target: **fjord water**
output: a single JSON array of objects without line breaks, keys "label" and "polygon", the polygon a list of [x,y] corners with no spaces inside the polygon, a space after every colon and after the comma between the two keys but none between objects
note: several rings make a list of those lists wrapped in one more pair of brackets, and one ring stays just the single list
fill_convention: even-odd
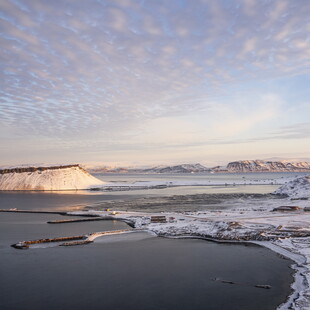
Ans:
[{"label": "fjord water", "polygon": [[[147,189],[118,192],[84,191],[56,191],[50,192],[0,191],[0,209],[6,209],[15,208],[29,210],[47,210],[60,211],[77,210],[82,209],[85,205],[94,206],[104,201],[117,200],[127,200],[142,197],[157,197],[179,195],[210,194],[236,194],[240,193],[253,194],[267,194],[276,190],[280,185],[272,184],[274,185],[253,185],[221,186],[191,186],[171,187],[160,189]],[[206,181],[217,182],[215,181],[239,182],[243,180],[271,180],[304,175],[304,173],[286,173],[248,173],[212,174],[208,173],[204,174],[109,174],[96,174],[95,176],[106,182],[111,182],[124,183],[156,181],[164,182],[169,181],[180,181],[189,182]]]},{"label": "fjord water", "polygon": [[[83,246],[38,248],[25,250],[16,250],[9,245],[21,240],[81,234],[86,232],[122,229],[128,227],[123,223],[113,221],[89,222],[79,227],[79,223],[58,225],[48,225],[45,220],[58,219],[58,215],[28,214],[9,214],[1,213],[0,217],[1,221],[0,242],[0,289],[2,293],[0,304],[1,309],[118,309],[259,309],[274,309],[285,300],[290,291],[290,284],[292,280],[292,271],[288,266],[293,262],[281,258],[269,250],[261,247],[236,244],[218,244],[199,240],[158,238],[145,233],[138,233],[98,239],[95,243]],[[255,288],[254,284],[268,284],[273,286],[270,290]],[[213,281],[216,278],[237,282],[235,285]]]},{"label": "fjord water", "polygon": [[[9,246],[19,241],[64,236],[73,236],[97,231],[114,230],[129,228],[126,224],[114,221],[105,221],[52,225],[45,222],[53,219],[70,218],[52,214],[32,214],[0,213],[0,309],[51,309],[157,309],[274,309],[286,299],[290,292],[290,285],[293,280],[292,271],[289,267],[292,261],[281,258],[269,250],[258,246],[247,246],[239,244],[220,244],[190,239],[170,239],[158,238],[145,233],[135,233],[98,239],[92,244],[82,246],[35,248],[27,250],[17,250]],[[107,200],[133,198],[127,193],[44,193],[19,193],[8,192],[0,194],[1,209],[12,208],[35,210],[75,210],[87,205],[96,205]],[[273,286],[270,290],[255,288],[255,284],[267,284]],[[229,284],[213,280],[217,278],[237,282],[237,284]]]}]

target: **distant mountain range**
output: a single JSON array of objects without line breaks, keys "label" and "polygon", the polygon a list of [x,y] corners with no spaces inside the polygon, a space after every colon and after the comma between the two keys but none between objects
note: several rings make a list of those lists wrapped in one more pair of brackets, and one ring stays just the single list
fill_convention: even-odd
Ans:
[{"label": "distant mountain range", "polygon": [[146,173],[193,173],[210,172],[210,169],[198,163],[196,164],[185,164],[170,166],[162,166],[146,169],[141,170]]},{"label": "distant mountain range", "polygon": [[306,162],[298,162],[278,161],[274,161],[252,160],[245,160],[241,161],[230,162],[227,166],[227,170],[230,172],[285,172],[285,171],[289,172],[293,172],[310,171],[310,163]]},{"label": "distant mountain range", "polygon": [[149,168],[127,168],[119,167],[115,168],[103,167],[97,167],[92,169],[88,169],[89,172],[94,173],[147,173],[145,174],[159,173],[157,174],[166,173],[170,174],[177,173],[202,173],[206,172],[213,173],[236,173],[240,172],[244,173],[249,172],[310,172],[310,163],[306,162],[273,161],[253,160],[241,160],[228,163],[227,166],[206,167],[198,163],[194,164],[184,164],[168,166],[157,166]]}]

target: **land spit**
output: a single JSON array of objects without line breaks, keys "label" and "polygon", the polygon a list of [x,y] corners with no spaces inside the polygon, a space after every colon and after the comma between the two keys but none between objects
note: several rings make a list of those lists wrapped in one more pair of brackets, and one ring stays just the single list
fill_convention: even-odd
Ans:
[{"label": "land spit", "polygon": [[[0,209],[0,212],[4,212],[19,213],[26,213],[43,214],[54,214],[63,215],[67,215],[67,212],[48,211],[43,211],[37,210],[39,211],[29,210],[19,210],[15,208],[13,209]],[[82,216],[84,216],[83,214]]]},{"label": "land spit", "polygon": [[102,217],[97,217],[96,216],[89,218],[77,219],[73,219],[59,220],[55,220],[49,221],[46,223],[51,224],[62,224],[69,223],[84,222],[97,221],[110,220],[114,220],[114,218],[110,216]]},{"label": "land spit", "polygon": [[11,246],[17,249],[28,249],[31,245],[35,244],[50,243],[63,242],[58,245],[61,246],[67,246],[84,245],[90,243],[91,243],[97,238],[106,235],[113,235],[126,233],[133,232],[133,230],[129,229],[125,229],[121,230],[108,231],[100,232],[96,232],[85,235],[66,237],[48,238],[44,239],[40,239],[28,241],[22,241],[12,245]]}]

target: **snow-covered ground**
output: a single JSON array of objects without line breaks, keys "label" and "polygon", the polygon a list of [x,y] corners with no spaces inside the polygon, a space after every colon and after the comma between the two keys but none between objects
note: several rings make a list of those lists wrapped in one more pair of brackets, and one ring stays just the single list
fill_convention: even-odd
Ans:
[{"label": "snow-covered ground", "polygon": [[[210,239],[225,242],[253,242],[269,248],[274,251],[295,261],[293,268],[295,272],[295,281],[292,287],[293,292],[285,304],[281,305],[278,309],[296,309],[301,310],[310,309],[310,213],[305,208],[310,206],[310,200],[305,199],[310,196],[308,184],[309,177],[304,177],[281,186],[275,193],[280,194],[286,194],[287,198],[280,199],[259,208],[248,207],[223,210],[207,210],[196,212],[169,212],[153,213],[116,211],[86,211],[72,212],[72,214],[95,214],[101,216],[111,216],[117,219],[132,223],[136,229],[142,229],[160,236],[175,238],[199,238]],[[300,206],[298,210],[283,212],[273,210],[275,206]],[[158,215],[165,216],[167,223],[153,223],[151,218]],[[290,200],[297,197],[302,197],[302,200]],[[294,185],[294,192],[289,191]]]},{"label": "snow-covered ground", "polygon": [[293,198],[310,198],[310,176],[305,176],[307,177],[300,177],[292,180],[282,186],[276,191],[275,190],[275,194],[287,195]]},{"label": "snow-covered ground", "polygon": [[94,177],[78,166],[67,168],[54,169],[52,166],[51,169],[22,172],[12,172],[0,174],[0,190],[43,190],[47,191],[64,190],[68,190],[87,189],[91,187],[95,187],[104,185],[104,182]]}]

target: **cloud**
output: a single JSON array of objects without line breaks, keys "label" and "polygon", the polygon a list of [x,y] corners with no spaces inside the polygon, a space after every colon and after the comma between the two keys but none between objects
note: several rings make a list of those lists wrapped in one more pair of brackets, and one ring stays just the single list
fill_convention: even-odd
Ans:
[{"label": "cloud", "polygon": [[[249,101],[251,90],[247,89],[245,98],[236,103],[233,98],[246,83],[256,83],[308,73],[310,69],[305,66],[305,60],[309,57],[310,41],[305,39],[308,35],[310,6],[307,2],[298,6],[295,1],[182,1],[94,1],[47,1],[2,1],[0,18],[1,36],[1,69],[0,118],[3,123],[23,135],[42,135],[59,138],[95,135],[98,131],[107,135],[115,131],[123,135],[157,119],[159,124],[162,119],[189,118],[188,123],[193,124],[192,115],[209,113],[214,118],[213,131],[225,137],[237,135],[273,119],[279,111],[276,99],[256,100],[256,107]],[[202,141],[198,135],[196,140]]]},{"label": "cloud", "polygon": [[[310,137],[310,123],[296,123],[298,124],[288,125],[290,126],[285,126],[275,131],[270,133],[270,137],[269,138],[275,139],[309,139]],[[268,138],[267,136],[266,139],[268,139]]]},{"label": "cloud", "polygon": [[274,94],[266,94],[252,100],[251,104],[248,104],[248,97],[246,100],[242,99],[238,99],[238,102],[235,102],[230,105],[226,105],[218,106],[216,113],[217,118],[212,118],[215,120],[213,130],[219,136],[226,137],[224,138],[233,137],[242,134],[247,133],[252,130],[256,131],[257,126],[271,121],[279,116],[281,106],[283,105],[281,98]]}]

